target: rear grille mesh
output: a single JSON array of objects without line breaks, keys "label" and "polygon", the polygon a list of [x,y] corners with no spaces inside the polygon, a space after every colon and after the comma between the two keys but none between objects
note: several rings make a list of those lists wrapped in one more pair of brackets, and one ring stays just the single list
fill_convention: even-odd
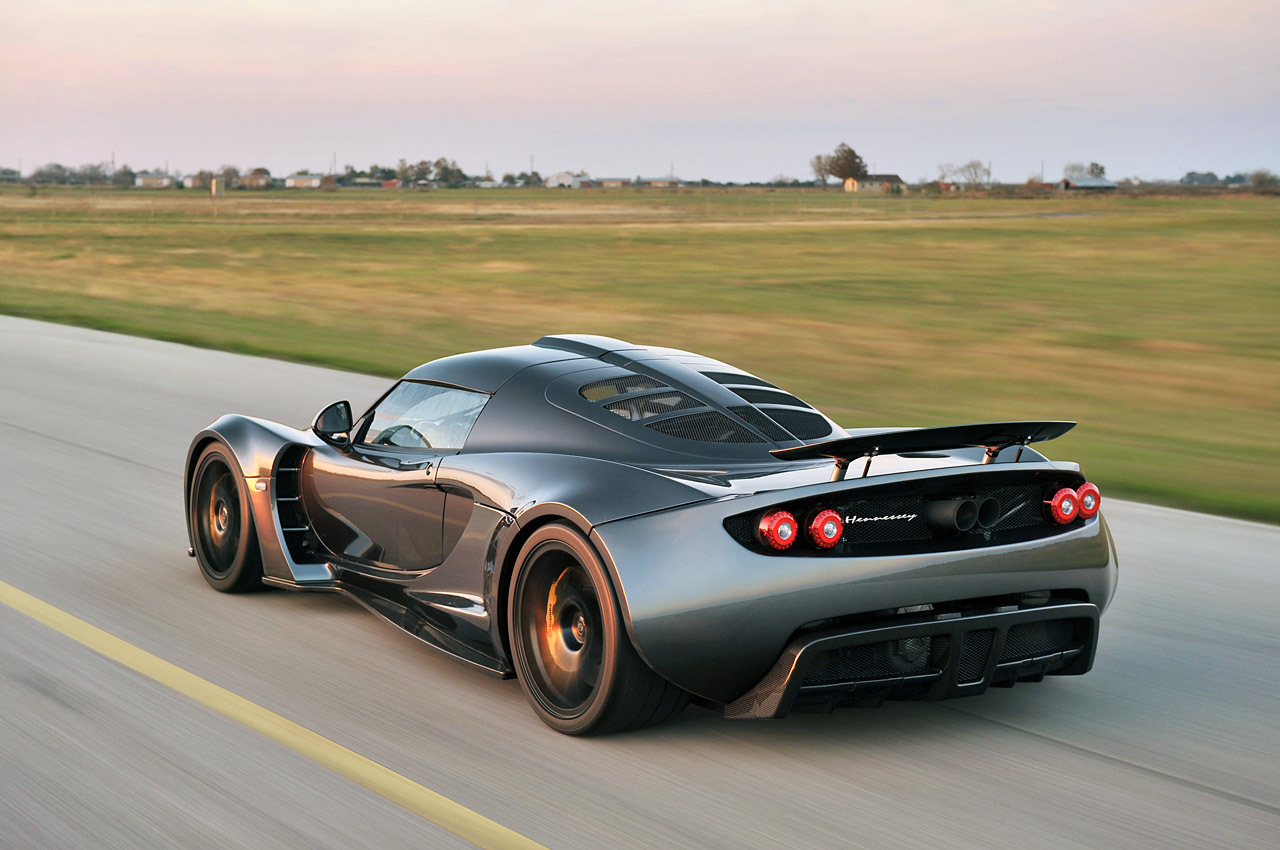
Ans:
[{"label": "rear grille mesh", "polygon": [[1008,630],[999,658],[1000,663],[1025,659],[1062,652],[1077,648],[1083,643],[1077,639],[1077,624],[1081,621],[1066,619],[1039,622],[1031,622],[1014,625]]},{"label": "rear grille mesh", "polygon": [[961,655],[958,670],[957,681],[961,684],[977,682],[983,678],[994,635],[994,629],[986,629],[964,633],[961,643]]},{"label": "rear grille mesh", "polygon": [[945,659],[950,641],[946,636],[919,636],[829,650],[819,653],[811,662],[801,686],[820,686],[890,678],[930,672],[940,666],[940,659]]},{"label": "rear grille mesh", "polygon": [[733,413],[741,418],[749,424],[758,429],[770,439],[776,441],[788,441],[794,439],[793,436],[771,419],[756,408],[745,405],[728,407],[728,409]]},{"label": "rear grille mesh", "polygon": [[802,441],[809,441],[828,436],[832,433],[831,425],[822,415],[808,410],[804,410],[771,407],[762,409],[765,413]]}]

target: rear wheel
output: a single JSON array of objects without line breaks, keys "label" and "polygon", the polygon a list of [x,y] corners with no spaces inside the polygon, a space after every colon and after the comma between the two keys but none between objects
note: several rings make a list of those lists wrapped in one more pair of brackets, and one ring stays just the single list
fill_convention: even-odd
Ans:
[{"label": "rear wheel", "polygon": [[554,523],[536,530],[520,550],[508,606],[508,621],[513,659],[522,688],[538,716],[553,729],[572,735],[598,734],[655,725],[676,716],[688,702],[688,694],[656,675],[640,658],[628,639],[608,575],[590,543],[572,528]]},{"label": "rear wheel", "polygon": [[195,553],[203,576],[210,585],[223,592],[242,592],[260,588],[262,575],[261,557],[244,479],[225,446],[215,443],[207,447],[198,458],[189,496],[188,522],[191,530]]}]

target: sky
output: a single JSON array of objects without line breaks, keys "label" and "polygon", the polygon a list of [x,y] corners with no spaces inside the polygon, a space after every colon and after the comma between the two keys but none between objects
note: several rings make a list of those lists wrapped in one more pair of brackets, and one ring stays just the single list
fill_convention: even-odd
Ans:
[{"label": "sky", "polygon": [[988,162],[1001,182],[1059,178],[1066,163],[1100,162],[1112,178],[1169,179],[1194,171],[1280,170],[1280,3],[1275,0],[820,0],[650,0],[640,3],[599,0],[244,1],[12,0],[0,7],[0,168],[107,162],[187,172],[229,164],[288,172],[381,164],[449,157],[469,173],[537,171],[585,170],[597,177],[679,175],[727,182],[811,177],[809,160],[845,141],[876,171],[933,180],[941,163]]}]

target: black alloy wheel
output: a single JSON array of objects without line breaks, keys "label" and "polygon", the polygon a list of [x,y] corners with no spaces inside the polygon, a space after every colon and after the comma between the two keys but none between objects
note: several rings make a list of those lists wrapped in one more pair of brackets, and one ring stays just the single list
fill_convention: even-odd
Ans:
[{"label": "black alloy wheel", "polygon": [[205,449],[198,460],[189,495],[188,516],[196,557],[206,581],[216,589],[226,592],[243,592],[260,587],[262,574],[260,553],[244,480],[223,446],[215,443]]},{"label": "black alloy wheel", "polygon": [[573,529],[554,523],[535,530],[520,551],[508,606],[508,621],[513,659],[522,688],[538,716],[551,727],[567,734],[588,735],[653,725],[675,716],[686,704],[689,695],[657,676],[637,655],[627,636],[608,575],[590,543]]}]

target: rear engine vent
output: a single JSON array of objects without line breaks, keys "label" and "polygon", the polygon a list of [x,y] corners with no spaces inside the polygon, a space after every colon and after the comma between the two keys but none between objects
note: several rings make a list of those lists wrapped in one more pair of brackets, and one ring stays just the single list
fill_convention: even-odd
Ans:
[{"label": "rear engine vent", "polygon": [[703,372],[702,374],[723,385],[734,385],[757,386],[777,389],[773,384],[751,375],[719,372]]},{"label": "rear engine vent", "polygon": [[764,441],[722,414],[714,411],[705,411],[697,413],[682,415],[649,423],[648,427],[671,436],[701,442],[732,443],[760,443]]},{"label": "rear engine vent", "polygon": [[832,432],[830,423],[821,415],[810,411],[779,408],[766,408],[764,412],[797,438],[802,441],[809,441],[829,436]]},{"label": "rear engine vent", "polygon": [[727,408],[733,413],[763,433],[770,439],[776,441],[789,441],[795,439],[792,435],[758,409],[747,405],[741,405]]},{"label": "rear engine vent", "polygon": [[677,391],[671,391],[634,397],[603,405],[610,411],[633,421],[664,415],[680,410],[706,406],[684,393]]},{"label": "rear engine vent", "polygon": [[767,389],[739,388],[732,390],[745,400],[754,404],[768,404],[787,405],[809,409],[812,407],[795,396],[780,390]]},{"label": "rear engine vent", "polygon": [[599,402],[622,395],[639,391],[665,388],[664,384],[652,378],[635,374],[630,374],[602,380],[586,384],[580,388],[579,392],[581,396],[590,401]]}]

